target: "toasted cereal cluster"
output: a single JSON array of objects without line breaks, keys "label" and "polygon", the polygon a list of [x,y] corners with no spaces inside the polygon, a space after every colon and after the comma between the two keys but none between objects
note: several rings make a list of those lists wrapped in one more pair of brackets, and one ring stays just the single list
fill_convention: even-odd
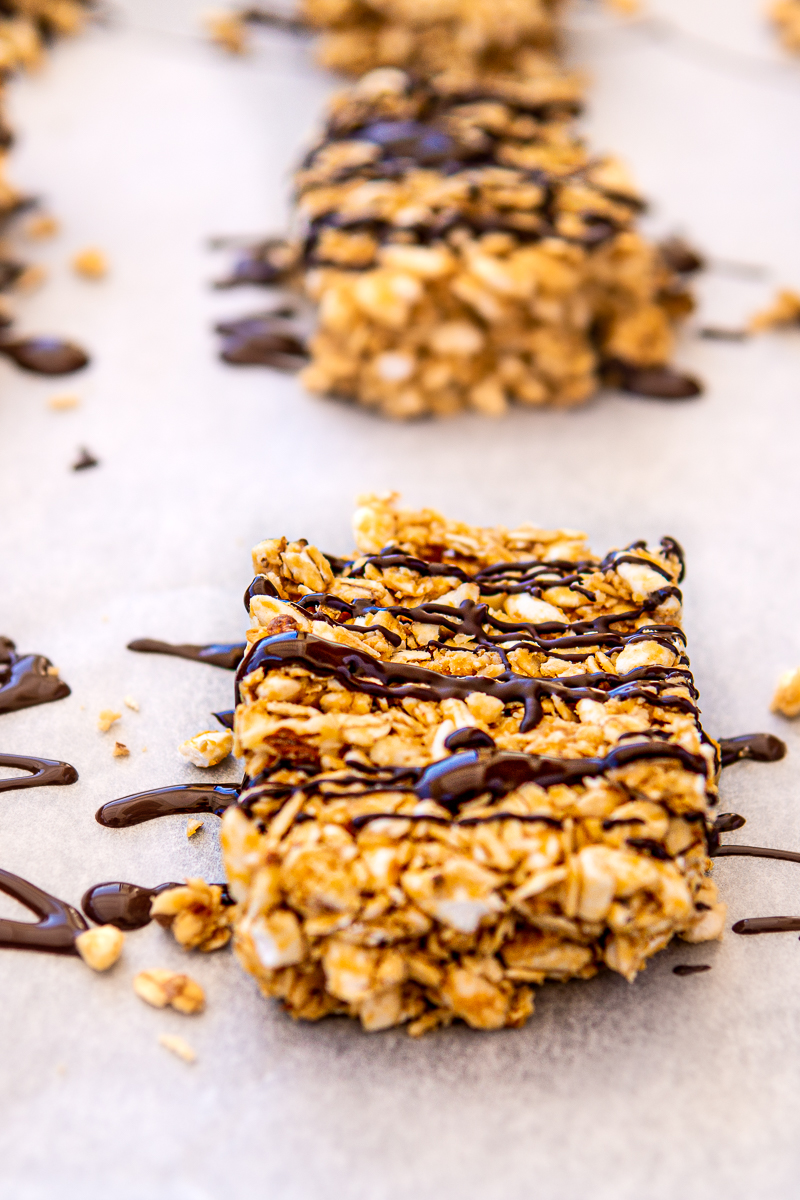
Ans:
[{"label": "toasted cereal cluster", "polygon": [[530,72],[530,53],[552,48],[557,39],[556,17],[563,6],[560,0],[423,0],[310,0],[304,0],[301,9],[303,18],[311,27],[324,31],[318,45],[318,58],[327,67],[359,76],[377,67],[398,66],[429,75],[450,68],[454,61],[466,68]]},{"label": "toasted cereal cluster", "polygon": [[768,9],[769,15],[776,26],[782,43],[786,49],[796,52],[800,52],[800,0],[775,0]]},{"label": "toasted cereal cluster", "polygon": [[429,510],[403,511],[393,496],[364,498],[354,518],[357,555],[346,561],[326,557],[304,541],[268,540],[254,549],[255,578],[249,590],[249,650],[237,676],[236,751],[246,762],[241,803],[224,816],[222,841],[233,899],[236,954],[268,995],[279,997],[292,1016],[313,1020],[332,1012],[357,1016],[369,1031],[406,1022],[412,1035],[459,1018],[483,1030],[522,1024],[533,1010],[532,986],[548,979],[587,978],[605,964],[630,980],[677,933],[690,942],[720,937],[725,913],[708,874],[707,818],[716,801],[717,747],[702,730],[681,627],[681,549],[669,538],[653,551],[640,542],[598,561],[579,532],[469,527]]},{"label": "toasted cereal cluster", "polygon": [[601,369],[611,369],[615,382],[636,391],[673,397],[697,394],[697,384],[665,368],[673,349],[673,324],[693,308],[691,299],[667,258],[635,230],[642,201],[619,162],[592,156],[569,122],[579,98],[575,80],[550,67],[527,79],[450,72],[425,84],[394,68],[374,71],[333,101],[324,138],[310,153],[296,178],[302,247],[299,264],[306,292],[318,307],[318,328],[310,343],[312,361],[301,376],[310,390],[352,398],[391,417],[447,416],[465,407],[496,417],[513,401],[528,405],[573,405],[586,400],[598,387]]}]

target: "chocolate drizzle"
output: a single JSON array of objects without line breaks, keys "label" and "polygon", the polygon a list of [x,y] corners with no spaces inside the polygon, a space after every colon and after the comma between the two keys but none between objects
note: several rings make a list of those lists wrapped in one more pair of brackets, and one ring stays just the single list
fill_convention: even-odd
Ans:
[{"label": "chocolate drizzle", "polygon": [[738,856],[746,857],[769,858],[800,863],[800,853],[785,850],[745,845],[720,845],[709,852],[715,857]]},{"label": "chocolate drizzle", "polygon": [[640,397],[669,400],[683,400],[695,398],[702,393],[702,386],[698,380],[690,375],[680,373],[666,365],[645,367],[639,366],[616,359],[607,361],[603,366],[601,373],[603,381],[606,385]]},{"label": "chocolate drizzle", "polygon": [[683,977],[705,972],[711,970],[710,964],[679,964],[673,967],[673,974]]},{"label": "chocolate drizzle", "polygon": [[206,663],[234,671],[243,658],[246,647],[246,643],[214,643],[205,645],[185,644],[174,644],[146,638],[133,640],[127,647],[130,650],[143,653],[152,653],[178,657],[189,660]]},{"label": "chocolate drizzle", "polygon": [[63,339],[41,336],[33,336],[13,341],[0,341],[0,353],[4,354],[22,368],[30,372],[45,375],[61,375],[74,373],[87,365],[90,360],[88,354],[79,346]]},{"label": "chocolate drizzle", "polygon": [[[168,882],[149,888],[129,883],[116,881],[98,884],[87,890],[80,903],[87,917],[98,924],[110,924],[125,932],[132,931],[146,926],[151,920],[150,910],[153,898],[166,890],[182,886],[175,882]],[[226,905],[234,904],[226,885],[222,883],[221,902]]]},{"label": "chocolate drizzle", "polygon": [[764,933],[781,932],[795,932],[800,931],[800,917],[780,916],[773,917],[751,918],[739,920],[732,925],[732,932],[743,935],[756,935]]},{"label": "chocolate drizzle", "polygon": [[786,754],[787,750],[786,744],[780,738],[768,733],[755,733],[719,740],[722,767],[725,767],[742,760],[751,760],[761,762],[773,762],[781,760]]},{"label": "chocolate drizzle", "polygon": [[0,753],[0,766],[14,768],[31,773],[30,775],[11,778],[0,778],[0,792],[44,786],[59,785],[70,785],[78,780],[78,771],[66,762],[35,757]]},{"label": "chocolate drizzle", "polygon": [[70,695],[70,688],[52,672],[52,663],[45,656],[37,654],[20,655],[16,651],[15,644],[10,639],[0,636],[0,714],[58,700]]},{"label": "chocolate drizzle", "polygon": [[94,816],[98,823],[109,828],[123,828],[133,826],[159,817],[180,814],[210,814],[221,816],[226,809],[237,802],[241,785],[232,783],[215,785],[195,784],[174,786],[137,793],[108,802],[100,807]]},{"label": "chocolate drizzle", "polygon": [[86,921],[75,908],[45,892],[23,878],[0,869],[0,890],[21,903],[40,919],[36,922],[19,921],[0,918],[0,948],[24,949],[62,954],[77,954],[74,937],[87,929]]},{"label": "chocolate drizzle", "polygon": [[263,365],[289,372],[297,371],[305,365],[309,356],[305,340],[296,324],[288,319],[293,310],[279,310],[216,324],[215,330],[224,336],[220,356],[226,362],[236,365]]},{"label": "chocolate drizzle", "polygon": [[[262,639],[253,646],[238,669],[236,701],[238,705],[240,680],[260,668],[267,670],[292,664],[302,666],[316,675],[331,676],[347,688],[380,698],[398,701],[408,698],[439,701],[480,692],[501,699],[504,704],[522,704],[525,709],[519,732],[526,733],[538,724],[543,714],[542,698],[554,695],[571,704],[583,699],[597,700],[643,698],[651,705],[697,714],[697,706],[684,697],[668,693],[666,689],[681,686],[696,694],[688,670],[650,666],[636,669],[621,677],[603,671],[550,679],[518,675],[509,669],[495,677],[446,675],[413,664],[379,661],[369,654],[307,633],[288,633]],[[666,634],[674,636],[676,632],[671,626],[656,626],[636,631],[640,640],[658,640]],[[588,640],[583,634],[554,640],[548,644],[559,648]],[[485,609],[466,600],[461,607],[468,621],[474,608]],[[588,639],[595,644],[606,639],[594,635]],[[519,622],[516,629],[527,628]]]}]

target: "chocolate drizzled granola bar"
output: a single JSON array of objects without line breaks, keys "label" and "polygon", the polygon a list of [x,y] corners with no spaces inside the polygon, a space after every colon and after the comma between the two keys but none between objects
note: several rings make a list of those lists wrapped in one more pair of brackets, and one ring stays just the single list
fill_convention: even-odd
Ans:
[{"label": "chocolate drizzled granola bar", "polygon": [[512,71],[523,75],[531,72],[530,54],[553,48],[558,36],[557,20],[562,0],[426,0],[320,0],[304,0],[300,14],[306,24],[323,32],[318,44],[318,58],[327,67],[357,75],[381,66],[398,66],[430,75],[450,68],[455,62],[467,69]]},{"label": "chocolate drizzled granola bar", "polygon": [[702,729],[680,621],[682,554],[670,538],[654,550],[638,542],[599,561],[574,531],[484,529],[397,507],[396,496],[364,498],[355,516],[357,555],[345,562],[325,555],[304,541],[269,540],[254,548],[255,578],[248,591],[250,647],[237,675],[236,746],[246,770],[240,805],[225,814],[222,837],[230,890],[237,903],[234,937],[238,956],[268,995],[280,997],[292,1016],[313,1020],[333,1012],[353,1015],[371,1031],[406,1022],[412,1035],[459,1018],[479,1029],[523,1024],[533,1009],[533,986],[547,979],[587,978],[604,964],[630,980],[675,934],[694,942],[720,937],[725,911],[708,876],[706,825],[717,795],[718,749]]},{"label": "chocolate drizzled granola bar", "polygon": [[296,260],[306,292],[318,306],[318,328],[310,343],[312,361],[301,377],[311,390],[353,398],[391,417],[445,416],[468,406],[490,416],[502,414],[510,400],[529,405],[575,405],[596,391],[603,371],[616,384],[641,393],[675,398],[697,394],[697,383],[668,369],[675,321],[693,308],[691,298],[666,257],[635,230],[643,203],[620,163],[592,155],[570,124],[580,99],[577,80],[549,66],[529,79],[450,72],[424,84],[395,69],[375,70],[333,101],[325,134],[296,176],[301,231]]}]

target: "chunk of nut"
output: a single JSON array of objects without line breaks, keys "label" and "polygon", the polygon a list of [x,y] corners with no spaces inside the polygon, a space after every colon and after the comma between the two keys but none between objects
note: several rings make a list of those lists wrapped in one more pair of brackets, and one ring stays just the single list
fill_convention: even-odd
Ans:
[{"label": "chunk of nut", "polygon": [[119,741],[115,741],[113,752],[112,751],[114,757],[126,757],[130,755],[130,751],[126,744]]},{"label": "chunk of nut", "polygon": [[108,731],[114,723],[121,719],[121,712],[109,709],[104,709],[99,713],[98,722],[98,729],[103,732]]},{"label": "chunk of nut", "polygon": [[93,247],[85,249],[74,256],[72,260],[72,266],[75,272],[85,278],[95,280],[103,278],[108,273],[108,262],[105,254],[99,249]]},{"label": "chunk of nut", "polygon": [[158,1008],[163,1008],[169,1005],[183,1014],[190,1015],[202,1012],[205,1006],[205,997],[202,987],[188,975],[164,969],[153,969],[138,973],[132,984],[136,994],[147,1003]]},{"label": "chunk of nut", "polygon": [[233,747],[233,734],[227,730],[219,731],[204,731],[183,742],[178,748],[180,754],[191,761],[196,766],[200,768],[207,768],[216,765],[222,761],[230,754]]},{"label": "chunk of nut", "polygon": [[84,962],[95,971],[106,971],[117,962],[122,952],[124,941],[124,933],[112,925],[104,925],[89,929],[78,935],[75,940],[75,946]]},{"label": "chunk of nut", "polygon": [[197,1058],[196,1052],[194,1050],[185,1039],[178,1035],[166,1034],[160,1034],[158,1040],[160,1045],[164,1047],[187,1063],[194,1063]]},{"label": "chunk of nut", "polygon": [[781,675],[780,675],[772,701],[771,706],[772,711],[780,713],[788,717],[794,717],[800,714],[800,667],[784,671]]}]

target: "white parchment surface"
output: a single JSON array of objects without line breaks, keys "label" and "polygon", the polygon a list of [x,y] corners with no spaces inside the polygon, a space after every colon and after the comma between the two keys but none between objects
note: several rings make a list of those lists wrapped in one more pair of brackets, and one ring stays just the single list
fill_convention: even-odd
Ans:
[{"label": "white parchment surface", "polygon": [[[193,873],[220,878],[215,817],[189,842],[182,817],[113,832],[92,819],[101,802],[140,789],[207,777],[178,758],[175,746],[230,703],[232,676],[218,669],[126,652],[126,641],[141,635],[188,642],[241,637],[251,544],[267,535],[305,536],[329,552],[347,551],[354,494],[389,487],[469,521],[565,525],[589,530],[596,550],[669,533],[686,545],[686,619],[707,728],[720,736],[771,728],[790,743],[780,765],[739,764],[724,776],[723,804],[749,820],[731,839],[800,849],[800,736],[767,709],[776,673],[800,662],[800,467],[800,333],[739,344],[705,342],[687,329],[677,359],[709,382],[702,400],[672,405],[606,393],[576,413],[515,412],[498,424],[475,418],[398,427],[303,393],[294,379],[263,370],[227,368],[215,359],[211,321],[264,306],[263,293],[210,291],[224,264],[206,248],[208,235],[282,229],[290,169],[332,86],[301,41],[265,32],[250,58],[228,59],[198,36],[198,0],[125,0],[105,26],[56,49],[42,73],[13,85],[14,175],[27,190],[44,195],[64,224],[62,236],[31,250],[52,271],[49,286],[21,304],[21,329],[70,334],[93,349],[94,365],[72,381],[39,380],[0,363],[0,632],[54,659],[74,691],[67,701],[0,717],[1,749],[67,759],[80,770],[79,784],[0,796],[0,864],[75,904],[89,885],[112,878],[151,885]],[[160,928],[129,935],[123,959],[108,976],[94,976],[77,960],[0,950],[0,1197],[16,1200],[307,1200],[674,1200],[795,1197],[800,1159],[800,943],[790,934],[668,949],[631,986],[615,975],[539,989],[536,1014],[524,1031],[482,1034],[455,1027],[413,1042],[401,1031],[369,1035],[343,1019],[298,1026],[261,998],[227,952],[187,959]],[[580,6],[573,16],[572,54],[594,77],[587,126],[596,145],[623,155],[654,202],[647,224],[655,233],[686,232],[717,264],[700,284],[703,323],[736,325],[780,283],[800,286],[800,64],[786,60],[763,25],[758,0],[657,0],[645,22],[628,27]],[[728,859],[715,867],[731,917],[800,912],[800,868],[787,863]],[[207,1014],[193,1019],[146,1008],[130,989],[134,971],[155,965],[189,969],[208,992]],[[68,256],[88,244],[103,247],[113,264],[108,280],[90,284],[69,273]],[[107,735],[97,732],[97,713],[131,695],[141,704]],[[159,1033],[181,1033],[199,1054],[191,1068],[158,1046]],[[64,390],[80,394],[80,408],[56,414],[46,400]],[[675,962],[710,962],[713,970],[686,979],[672,975]],[[102,460],[93,471],[69,470],[80,444]],[[114,735],[131,747],[130,758],[111,757]],[[750,278],[731,271],[730,262],[764,268]],[[236,777],[229,763],[212,777]]]}]

